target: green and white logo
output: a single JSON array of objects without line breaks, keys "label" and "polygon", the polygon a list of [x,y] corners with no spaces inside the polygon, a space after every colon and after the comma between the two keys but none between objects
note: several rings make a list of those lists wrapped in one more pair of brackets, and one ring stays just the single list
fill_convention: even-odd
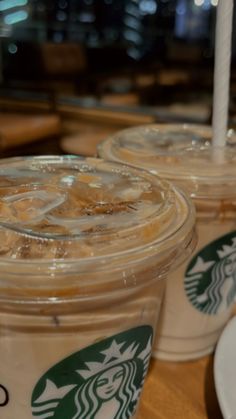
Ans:
[{"label": "green and white logo", "polygon": [[226,310],[230,307],[234,300],[236,295],[236,232],[233,232],[218,239],[211,243],[203,249],[193,258],[186,271],[185,278],[185,290],[188,298],[195,308],[202,312],[211,315],[217,314]]},{"label": "green and white logo", "polygon": [[53,367],[39,380],[32,394],[32,413],[34,418],[41,419],[51,418],[56,419],[129,419],[135,412],[150,360],[153,331],[150,326],[141,326],[106,339],[81,350],[71,355]]}]

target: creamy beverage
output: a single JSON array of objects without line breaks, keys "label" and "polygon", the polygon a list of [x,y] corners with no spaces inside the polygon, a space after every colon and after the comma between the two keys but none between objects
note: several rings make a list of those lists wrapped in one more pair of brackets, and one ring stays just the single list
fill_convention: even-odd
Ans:
[{"label": "creamy beverage", "polygon": [[191,251],[194,244],[194,211],[190,202],[183,194],[169,184],[146,172],[114,163],[107,163],[98,159],[83,159],[71,157],[39,157],[0,160],[0,402],[0,417],[6,419],[46,419],[127,419],[136,417],[138,403],[147,371],[167,273],[173,268]]},{"label": "creamy beverage", "polygon": [[218,149],[213,153],[211,142],[212,133],[210,127],[185,125],[163,125],[142,126],[125,130],[117,133],[99,146],[99,155],[106,159],[124,162],[134,166],[144,168],[155,174],[172,181],[187,192],[192,198],[195,204],[197,212],[197,219],[196,228],[198,235],[198,244],[194,254],[180,267],[169,275],[166,292],[161,315],[161,322],[155,347],[154,355],[161,359],[174,360],[184,360],[197,358],[213,351],[218,338],[225,324],[231,315],[236,293],[236,146],[234,134],[229,130],[226,149]]}]

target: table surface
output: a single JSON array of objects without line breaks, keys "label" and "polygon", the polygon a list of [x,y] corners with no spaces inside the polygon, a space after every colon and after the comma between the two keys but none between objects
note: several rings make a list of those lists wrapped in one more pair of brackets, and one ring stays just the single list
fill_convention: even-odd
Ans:
[{"label": "table surface", "polygon": [[211,355],[196,361],[176,363],[156,360],[152,360],[150,370],[144,386],[144,390],[141,402],[139,419],[223,419],[216,396],[213,373],[213,356]]},{"label": "table surface", "polygon": [[14,147],[20,146],[27,143],[31,143],[35,141],[48,138],[60,134],[60,118],[55,114],[25,114],[5,112],[0,112],[0,150],[9,148]]},{"label": "table surface", "polygon": [[[169,362],[152,359],[150,369],[144,385],[143,395],[141,401],[139,419],[223,419],[217,398],[214,381],[214,375],[213,371],[214,363],[214,354],[203,357],[197,360],[185,362]],[[231,315],[236,317],[236,304]]]}]

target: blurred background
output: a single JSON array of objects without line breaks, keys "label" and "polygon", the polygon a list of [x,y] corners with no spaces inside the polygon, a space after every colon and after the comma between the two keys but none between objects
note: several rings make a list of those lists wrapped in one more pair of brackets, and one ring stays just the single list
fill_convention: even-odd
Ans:
[{"label": "blurred background", "polygon": [[[96,144],[111,133],[127,126],[153,122],[172,122],[210,123],[213,86],[214,38],[216,15],[218,0],[0,0],[0,149],[2,156],[23,154],[60,153],[95,154]],[[236,76],[236,33],[234,27],[233,38],[230,108],[230,127],[235,125]],[[236,15],[234,10],[234,23]]]}]

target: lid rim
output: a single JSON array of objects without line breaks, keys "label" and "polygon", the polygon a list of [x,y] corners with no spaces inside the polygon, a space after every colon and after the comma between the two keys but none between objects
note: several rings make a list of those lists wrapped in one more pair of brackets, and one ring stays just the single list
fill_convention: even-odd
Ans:
[{"label": "lid rim", "polygon": [[[7,266],[17,266],[25,267],[27,270],[37,266],[41,267],[50,268],[55,272],[55,264],[59,269],[64,270],[71,266],[85,265],[91,263],[96,263],[100,264],[107,259],[115,261],[124,257],[124,256],[132,258],[135,262],[143,252],[148,257],[148,252],[151,248],[155,248],[158,252],[167,242],[169,237],[175,237],[181,234],[186,225],[190,228],[189,223],[190,218],[193,225],[193,216],[192,207],[187,197],[175,188],[172,188],[168,183],[144,170],[131,167],[127,165],[119,165],[113,162],[105,162],[100,159],[89,159],[73,156],[41,156],[36,157],[19,157],[0,160],[0,166],[7,166],[9,162],[25,164],[25,167],[28,167],[25,162],[41,164],[50,163],[56,163],[60,164],[66,161],[75,164],[88,164],[94,161],[97,164],[103,163],[119,169],[124,168],[130,173],[139,175],[152,180],[152,184],[160,188],[160,191],[165,192],[165,199],[169,199],[169,205],[177,205],[171,202],[170,193],[174,195],[177,203],[178,200],[184,203],[186,210],[185,216],[181,214],[180,220],[178,225],[178,229],[169,223],[164,231],[157,233],[156,237],[152,235],[152,240],[136,246],[134,242],[131,247],[121,251],[109,253],[109,251],[103,254],[92,256],[83,256],[75,258],[70,257],[64,258],[63,257],[46,259],[44,257],[23,259],[10,257],[0,257],[0,269]],[[156,209],[150,216],[150,218],[147,223],[146,220],[140,220],[143,227],[151,225],[160,214],[160,210]],[[37,239],[42,242],[48,237],[38,235],[34,232],[27,237]],[[123,229],[128,232],[132,229],[137,232],[138,225],[131,224]],[[68,241],[76,240],[75,236],[68,236]],[[52,240],[62,240],[60,236],[55,236]],[[21,236],[28,233],[20,229]],[[104,231],[104,236],[109,236],[109,232]],[[139,238],[139,242],[144,241]],[[14,227],[11,227],[15,232]]]},{"label": "lid rim", "polygon": [[[124,129],[105,139],[102,143],[98,145],[98,155],[103,158],[108,158],[123,164],[128,164],[136,168],[140,167],[169,181],[174,182],[186,182],[191,188],[191,182],[195,182],[199,190],[194,191],[194,196],[211,199],[217,199],[236,196],[232,183],[236,184],[236,175],[234,161],[230,159],[234,156],[236,163],[236,141],[232,142],[232,138],[236,139],[236,135],[233,133],[232,129],[228,130],[228,138],[229,142],[223,147],[213,147],[210,143],[212,134],[212,130],[211,126],[204,125],[184,124],[148,124]],[[171,134],[178,132],[184,134],[185,147],[178,149],[178,154],[174,150],[174,141],[181,142],[181,138],[172,140],[172,148],[170,148],[168,133]],[[186,146],[186,135],[191,136],[191,133],[199,136],[202,140],[207,142],[204,147],[197,146],[193,147],[191,137],[188,144]],[[139,155],[136,155],[131,146],[133,141],[142,144],[146,154],[142,158],[141,154],[142,148],[139,149]],[[225,161],[220,158],[214,160],[213,152],[216,151],[215,155],[221,150],[226,151]],[[159,138],[155,138],[155,132],[160,135],[163,133],[166,137],[160,138],[161,144],[160,148],[156,147]],[[189,164],[189,159],[198,157],[202,158],[196,161],[196,166]],[[231,166],[235,170],[230,173],[229,164],[226,162],[231,162]],[[201,191],[201,189],[209,186],[209,192]],[[149,149],[148,137],[151,131],[150,143],[151,145]],[[210,187],[218,187],[219,191],[213,190]],[[120,139],[124,142],[124,146],[119,144]],[[152,149],[152,142],[156,145]],[[171,158],[176,159],[171,163]],[[125,152],[129,153],[126,157]],[[155,157],[159,160],[154,161]],[[134,136],[137,132],[137,138]],[[146,140],[144,144],[143,138]]]}]

